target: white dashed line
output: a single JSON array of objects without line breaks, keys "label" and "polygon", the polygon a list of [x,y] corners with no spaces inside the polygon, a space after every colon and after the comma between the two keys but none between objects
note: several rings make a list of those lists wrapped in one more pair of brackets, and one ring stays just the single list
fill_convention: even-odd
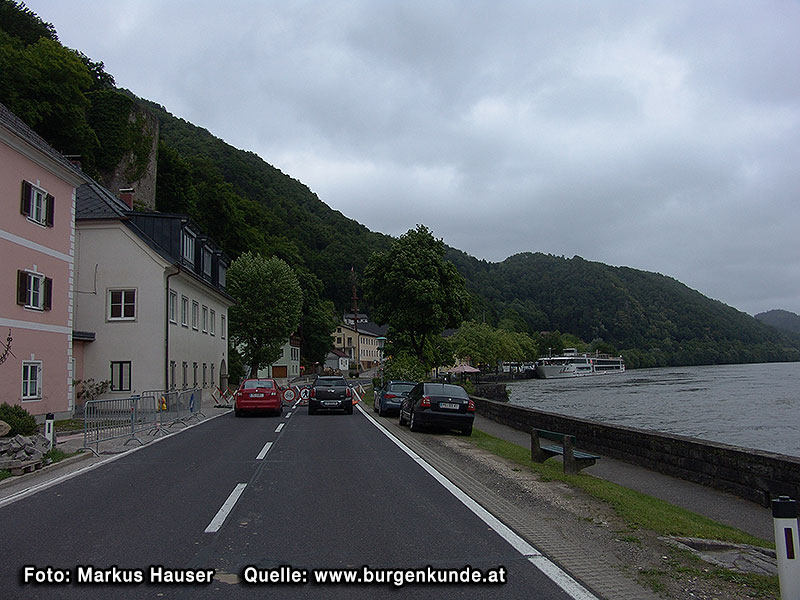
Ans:
[{"label": "white dashed line", "polygon": [[275,433],[280,433],[280,432],[283,428],[285,425],[285,423],[280,423],[275,430]]},{"label": "white dashed line", "polygon": [[246,483],[238,483],[225,502],[205,530],[205,533],[214,533],[218,531],[242,494],[247,485]]},{"label": "white dashed line", "polygon": [[269,451],[271,447],[274,443],[270,441],[271,442],[266,442],[266,443],[259,453],[256,458],[256,460],[262,460],[266,455]]}]

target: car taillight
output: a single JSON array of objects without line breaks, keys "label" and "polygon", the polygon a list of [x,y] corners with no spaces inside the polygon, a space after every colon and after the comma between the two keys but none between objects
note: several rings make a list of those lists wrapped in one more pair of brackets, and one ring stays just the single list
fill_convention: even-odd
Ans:
[{"label": "car taillight", "polygon": [[352,391],[349,387],[347,388],[346,389],[346,397],[348,397],[348,398],[352,396]]},{"label": "car taillight", "polygon": [[315,396],[316,398],[316,389],[312,387],[310,393],[310,397],[314,398]]},{"label": "car taillight", "polygon": [[420,407],[423,408],[430,408],[431,406],[430,397],[428,396],[423,396],[420,403]]},{"label": "car taillight", "polygon": [[384,398],[390,399],[395,398],[397,398],[397,395],[390,393],[386,393],[384,396]]},{"label": "car taillight", "polygon": [[467,411],[470,412],[475,412],[475,405],[473,401],[473,400],[470,399],[468,402]]}]

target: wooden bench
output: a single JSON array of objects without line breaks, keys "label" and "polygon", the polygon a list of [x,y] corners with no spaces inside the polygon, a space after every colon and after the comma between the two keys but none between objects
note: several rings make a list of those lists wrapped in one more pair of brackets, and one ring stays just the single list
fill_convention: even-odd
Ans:
[{"label": "wooden bench", "polygon": [[[599,456],[586,453],[574,449],[575,441],[575,436],[533,428],[531,432],[531,460],[538,463],[542,463],[552,456],[562,455],[564,472],[568,474],[577,474],[580,469],[594,465]],[[561,443],[560,445],[550,444],[542,444],[542,439]]]}]

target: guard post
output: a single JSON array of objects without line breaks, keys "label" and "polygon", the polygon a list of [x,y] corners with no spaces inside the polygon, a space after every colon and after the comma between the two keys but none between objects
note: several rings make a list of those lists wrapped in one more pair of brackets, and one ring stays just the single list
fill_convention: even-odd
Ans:
[{"label": "guard post", "polygon": [[50,444],[50,449],[55,448],[56,443],[54,425],[54,413],[47,413],[45,421],[45,436]]},{"label": "guard post", "polygon": [[780,496],[772,500],[772,508],[780,589],[782,600],[800,600],[800,538],[798,534],[798,509],[797,502],[787,496]]}]

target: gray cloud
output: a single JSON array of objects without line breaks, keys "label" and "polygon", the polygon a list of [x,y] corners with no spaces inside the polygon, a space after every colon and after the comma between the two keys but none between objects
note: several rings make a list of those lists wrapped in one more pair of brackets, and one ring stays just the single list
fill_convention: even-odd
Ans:
[{"label": "gray cloud", "polygon": [[241,148],[249,149],[309,186],[328,204],[374,229],[397,235],[422,221],[448,243],[479,257],[497,261],[520,251],[543,251],[661,272],[749,313],[780,307],[800,313],[800,207],[796,201],[800,180],[800,6],[793,1],[737,2],[571,2],[489,1],[329,2],[77,1],[31,0],[27,6],[55,25],[63,42],[105,62],[117,82]]}]

